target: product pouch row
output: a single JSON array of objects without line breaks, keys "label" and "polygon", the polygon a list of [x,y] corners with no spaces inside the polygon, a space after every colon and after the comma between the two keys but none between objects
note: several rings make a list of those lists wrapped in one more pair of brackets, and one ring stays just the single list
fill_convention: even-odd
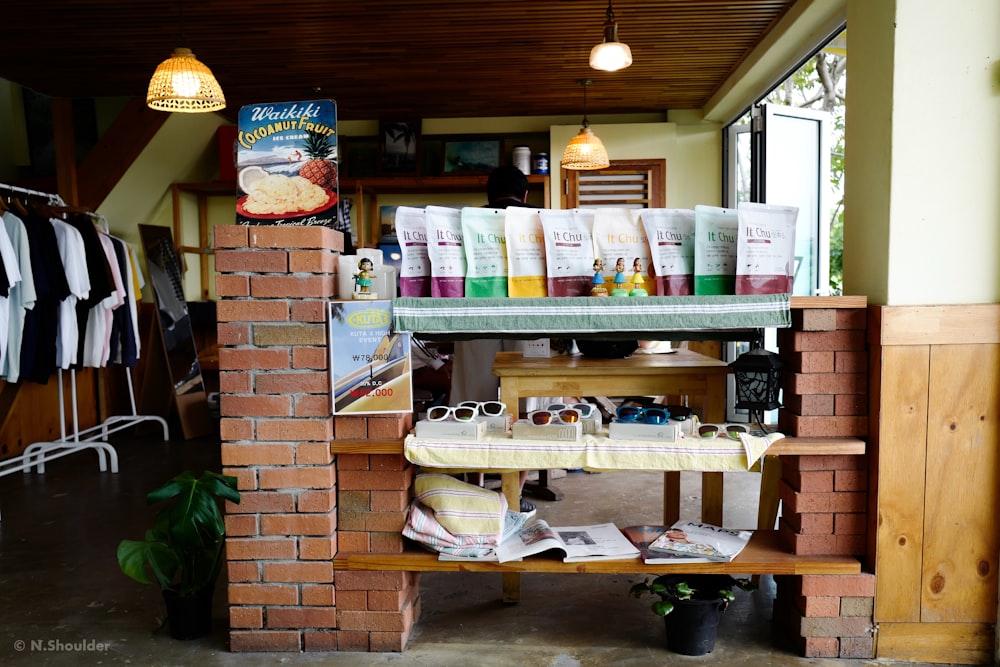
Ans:
[{"label": "product pouch row", "polygon": [[399,278],[400,297],[504,297],[587,296],[602,283],[608,290],[634,280],[638,269],[643,287],[649,295],[734,295],[792,293],[794,275],[797,207],[743,202],[734,209],[699,205],[692,209],[641,209],[609,208],[556,210],[514,207],[504,209],[436,206],[396,208],[395,226],[402,257]]}]

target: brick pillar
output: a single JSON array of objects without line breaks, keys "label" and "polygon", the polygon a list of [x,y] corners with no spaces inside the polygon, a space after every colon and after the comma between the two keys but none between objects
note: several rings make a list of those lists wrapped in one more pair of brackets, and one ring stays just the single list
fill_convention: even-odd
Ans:
[{"label": "brick pillar", "polygon": [[226,514],[230,617],[230,648],[234,651],[301,651],[318,635],[326,645],[336,644],[336,614],[332,559],[337,549],[336,464],[329,445],[333,435],[327,364],[325,306],[335,293],[336,256],[343,248],[342,233],[320,227],[262,227],[230,226],[215,228],[221,409],[222,464],[224,473],[237,476],[243,501],[238,505],[227,503]]}]

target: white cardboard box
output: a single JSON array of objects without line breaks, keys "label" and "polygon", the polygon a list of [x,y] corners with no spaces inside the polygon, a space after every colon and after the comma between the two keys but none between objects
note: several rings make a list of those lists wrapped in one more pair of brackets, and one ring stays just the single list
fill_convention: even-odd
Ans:
[{"label": "white cardboard box", "polygon": [[560,423],[541,425],[536,425],[527,420],[517,420],[512,426],[512,437],[516,439],[566,441],[578,441],[582,435],[582,422],[576,422],[568,424]]},{"label": "white cardboard box", "polygon": [[513,419],[512,414],[506,413],[504,414],[495,416],[487,415],[480,415],[477,420],[482,421],[486,426],[486,433],[491,434],[505,434],[510,433]]},{"label": "white cardboard box", "polygon": [[415,426],[415,437],[426,439],[471,439],[478,440],[483,438],[486,433],[486,423],[479,419],[463,422],[453,420],[431,421],[425,419],[417,422]]},{"label": "white cardboard box", "polygon": [[609,435],[610,439],[630,440],[676,441],[682,436],[678,423],[653,424],[612,421],[609,427]]},{"label": "white cardboard box", "polygon": [[522,354],[524,358],[549,358],[557,355],[551,348],[550,339],[545,338],[541,339],[523,341]]}]

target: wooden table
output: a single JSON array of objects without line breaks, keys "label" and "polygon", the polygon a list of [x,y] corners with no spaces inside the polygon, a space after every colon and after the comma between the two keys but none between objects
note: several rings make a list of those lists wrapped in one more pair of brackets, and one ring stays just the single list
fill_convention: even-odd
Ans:
[{"label": "wooden table", "polygon": [[[520,398],[535,396],[639,396],[684,395],[689,397],[689,404],[703,422],[721,423],[725,421],[725,392],[728,367],[724,361],[679,348],[671,354],[636,354],[624,359],[606,359],[564,355],[548,358],[525,358],[521,352],[498,352],[494,361],[492,373],[500,378],[500,400],[515,411]],[[702,479],[702,521],[722,526],[723,472],[705,472]],[[664,472],[664,524],[669,525],[679,518],[680,494],[680,473]],[[504,492],[513,508],[519,501],[519,491],[516,487],[517,479],[509,480],[504,477]]]}]

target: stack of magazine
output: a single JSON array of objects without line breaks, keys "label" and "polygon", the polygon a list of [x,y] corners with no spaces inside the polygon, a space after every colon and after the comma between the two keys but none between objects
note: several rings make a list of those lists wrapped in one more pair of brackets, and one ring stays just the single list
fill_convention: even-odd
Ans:
[{"label": "stack of magazine", "polygon": [[623,534],[635,545],[645,564],[666,564],[680,561],[691,562],[731,562],[744,548],[752,536],[752,532],[744,530],[733,530],[690,520],[681,520],[668,527],[645,525],[630,526],[622,529]]},{"label": "stack of magazine", "polygon": [[491,555],[477,558],[461,557],[441,553],[438,560],[468,561],[473,560],[490,561],[502,563],[521,560],[526,557],[547,552],[568,563],[601,560],[632,559],[639,556],[640,552],[613,523],[582,526],[553,527],[543,520],[535,518],[530,520],[504,539]]}]

